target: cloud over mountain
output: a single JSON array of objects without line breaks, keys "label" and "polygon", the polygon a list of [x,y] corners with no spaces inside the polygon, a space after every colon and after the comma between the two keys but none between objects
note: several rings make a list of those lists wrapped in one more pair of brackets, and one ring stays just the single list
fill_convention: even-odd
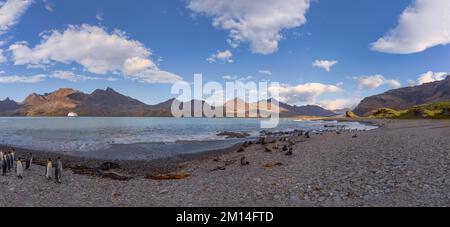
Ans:
[{"label": "cloud over mountain", "polygon": [[277,86],[272,86],[268,89],[272,92],[277,88],[279,95],[279,101],[286,102],[290,104],[305,103],[316,103],[316,98],[323,94],[330,93],[334,93],[341,92],[342,89],[334,85],[330,85],[318,83],[305,83],[307,84],[291,85],[286,84]]},{"label": "cloud over mountain", "polygon": [[44,79],[47,77],[44,75],[38,75],[28,76],[14,75],[12,76],[0,76],[0,84],[19,83],[36,83],[44,81]]},{"label": "cloud over mountain", "polygon": [[387,79],[382,75],[374,75],[372,76],[365,76],[353,77],[354,81],[357,83],[358,89],[366,89],[371,90],[376,89],[381,86],[383,85],[387,85],[391,87],[392,88],[397,88],[401,87],[401,83],[399,81],[391,79]]},{"label": "cloud over mountain", "polygon": [[409,81],[410,85],[414,86],[421,85],[438,81],[445,80],[450,74],[450,72],[437,72],[429,71],[425,73],[420,75],[418,79],[414,81],[412,80]]}]

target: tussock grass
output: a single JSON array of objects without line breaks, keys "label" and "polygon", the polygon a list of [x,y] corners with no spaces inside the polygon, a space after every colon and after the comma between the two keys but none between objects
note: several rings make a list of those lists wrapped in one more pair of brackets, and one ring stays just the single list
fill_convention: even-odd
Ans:
[{"label": "tussock grass", "polygon": [[383,118],[394,119],[450,119],[450,101],[448,102],[441,102],[429,104],[419,105],[409,109],[399,111],[387,108],[382,108],[374,112],[369,118],[378,118],[385,119]]}]

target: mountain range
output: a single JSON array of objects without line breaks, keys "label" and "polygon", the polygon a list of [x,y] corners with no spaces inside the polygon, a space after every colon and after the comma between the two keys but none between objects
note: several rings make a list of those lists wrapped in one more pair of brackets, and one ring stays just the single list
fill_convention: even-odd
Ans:
[{"label": "mountain range", "polygon": [[408,109],[418,105],[449,101],[450,101],[450,74],[445,80],[428,83],[417,86],[401,88],[399,89],[391,90],[382,94],[377,95],[365,98],[353,111],[356,114],[360,116],[368,116],[383,108],[387,108],[399,111],[400,110]]},{"label": "mountain range", "polygon": [[[188,105],[195,106],[195,104],[208,105],[205,101],[195,100],[183,103],[175,99],[171,99],[155,105],[148,105],[138,100],[121,94],[110,88],[104,90],[98,89],[90,94],[88,94],[69,88],[62,88],[56,91],[42,95],[34,93],[30,95],[22,102],[18,103],[8,98],[0,102],[0,116],[67,116],[68,113],[74,112],[81,116],[105,116],[120,117],[124,116],[131,117],[172,117],[171,107],[174,102],[178,102],[179,106]],[[335,113],[318,106],[294,106],[279,102],[280,117],[309,116],[316,116],[327,117],[336,115]],[[234,99],[229,101],[223,105],[224,113],[229,115],[250,117],[250,113],[260,106],[260,103],[247,103],[238,99]],[[268,109],[261,111],[270,111],[274,100],[268,100]],[[233,105],[237,108],[230,110],[225,107],[230,107]],[[213,109],[219,107],[210,107]],[[225,111],[233,111],[232,113]]]}]

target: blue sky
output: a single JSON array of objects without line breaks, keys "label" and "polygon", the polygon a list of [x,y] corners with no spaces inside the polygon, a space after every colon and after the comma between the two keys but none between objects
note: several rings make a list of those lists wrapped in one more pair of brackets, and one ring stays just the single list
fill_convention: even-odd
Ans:
[{"label": "blue sky", "polygon": [[361,98],[395,88],[414,85],[441,79],[450,69],[450,28],[450,4],[445,0],[338,0],[288,0],[284,1],[264,0],[258,5],[255,1],[187,0],[152,1],[132,0],[79,0],[75,1],[37,0],[2,0],[0,12],[0,100],[8,96],[20,102],[31,92],[44,93],[63,87],[70,87],[86,92],[99,88],[111,87],[120,92],[150,104],[158,103],[172,97],[170,90],[173,82],[180,80],[192,82],[194,73],[202,73],[206,81],[225,82],[229,79],[247,78],[254,81],[267,80],[282,83],[282,100],[294,104],[319,104],[330,109],[354,106]]}]

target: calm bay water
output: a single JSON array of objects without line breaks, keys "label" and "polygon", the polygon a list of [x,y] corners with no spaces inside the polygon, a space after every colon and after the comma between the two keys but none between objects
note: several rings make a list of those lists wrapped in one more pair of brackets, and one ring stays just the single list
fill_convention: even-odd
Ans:
[{"label": "calm bay water", "polygon": [[[254,138],[260,134],[260,121],[256,119],[208,119],[190,118],[186,119],[166,118],[98,118],[94,117],[68,118],[53,118],[49,117],[37,118],[11,117],[13,118],[0,118],[0,144],[36,150],[51,151],[80,156],[111,159],[138,160],[144,159],[148,160],[173,156],[180,154],[196,153],[216,149],[226,148],[243,141],[236,139],[227,139],[217,136],[220,131],[249,132]],[[270,131],[305,130],[325,130],[324,126],[332,124],[350,129],[369,130],[375,127],[353,122],[296,121],[288,119],[281,119],[279,127]]]}]

